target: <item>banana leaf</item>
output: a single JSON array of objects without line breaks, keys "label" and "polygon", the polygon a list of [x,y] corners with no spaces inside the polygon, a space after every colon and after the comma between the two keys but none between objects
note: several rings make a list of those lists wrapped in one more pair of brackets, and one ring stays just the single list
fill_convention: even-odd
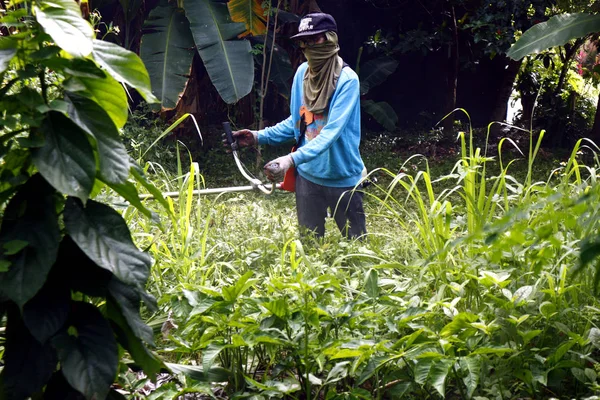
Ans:
[{"label": "banana leaf", "polygon": [[244,23],[232,23],[229,14],[226,4],[211,0],[184,0],[185,11],[190,23],[191,30],[197,49],[212,82],[222,99],[229,104],[235,103],[251,91],[254,79],[254,65],[249,40],[233,40],[246,31]]},{"label": "banana leaf", "polygon": [[388,131],[394,131],[398,120],[398,116],[391,106],[386,102],[375,102],[371,100],[361,100],[361,106],[365,112],[366,112],[370,115],[381,125]]},{"label": "banana leaf", "polygon": [[227,4],[231,17],[234,22],[244,23],[246,27],[247,33],[257,36],[265,34],[266,28],[265,11],[262,6],[263,0],[230,0]]},{"label": "banana leaf", "polygon": [[595,32],[600,32],[600,15],[595,15],[584,13],[574,13],[557,15],[544,22],[535,25],[526,31],[516,43],[507,51],[507,56],[515,60],[519,60],[528,55],[533,54],[552,47],[563,45],[571,40],[582,37]]},{"label": "banana leaf", "polygon": [[365,95],[369,90],[385,81],[396,69],[399,63],[392,58],[385,56],[367,62],[360,68],[360,91],[361,95]]},{"label": "banana leaf", "polygon": [[168,4],[158,6],[152,11],[144,27],[145,32],[142,38],[140,54],[149,74],[153,93],[160,101],[164,108],[172,108],[176,106],[188,80],[192,62],[194,42],[190,31],[190,27],[183,10]]}]

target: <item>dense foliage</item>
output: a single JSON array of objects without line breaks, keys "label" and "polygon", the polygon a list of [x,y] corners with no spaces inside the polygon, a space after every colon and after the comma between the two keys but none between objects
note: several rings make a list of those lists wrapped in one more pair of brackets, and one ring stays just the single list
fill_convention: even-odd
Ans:
[{"label": "dense foliage", "polygon": [[[311,399],[457,398],[490,399],[525,398],[580,398],[599,394],[600,199],[598,146],[578,139],[567,157],[547,160],[551,168],[540,168],[545,131],[515,129],[510,138],[493,138],[491,124],[486,131],[472,131],[470,117],[462,112],[463,124],[450,124],[458,133],[459,144],[448,149],[453,165],[436,170],[420,152],[436,139],[412,137],[411,155],[398,157],[389,151],[395,134],[363,143],[367,165],[380,182],[366,189],[369,234],[361,240],[342,240],[331,221],[323,241],[298,240],[292,196],[281,193],[260,197],[255,194],[197,195],[207,181],[217,185],[217,176],[203,177],[201,171],[226,175],[232,163],[222,151],[205,156],[201,165],[179,140],[160,141],[191,114],[185,114],[168,128],[156,120],[146,104],[159,100],[165,108],[176,104],[184,87],[192,88],[195,50],[221,96],[229,102],[243,98],[254,73],[249,51],[252,44],[264,78],[284,87],[294,53],[276,45],[277,24],[298,19],[281,8],[300,12],[299,2],[261,2],[248,0],[179,2],[119,1],[123,30],[94,13],[82,18],[80,6],[72,0],[1,1],[0,64],[0,286],[1,348],[0,399],[198,398]],[[400,69],[400,58],[424,45],[428,53],[465,63],[454,51],[465,43],[476,45],[466,68],[474,68],[483,57],[503,58],[515,34],[543,16],[584,2],[545,3],[453,1],[421,2],[423,8],[436,11],[426,23],[395,38],[398,32],[381,30],[369,38],[364,60],[356,59],[363,95],[375,96]],[[518,76],[518,90],[530,96],[557,77],[557,93],[547,91],[548,116],[559,110],[555,99],[578,45],[569,36],[562,51],[529,58]],[[390,103],[362,98],[363,108],[392,131],[397,119]],[[582,79],[596,80],[595,60],[580,58]],[[134,52],[96,37],[95,33],[131,48],[140,47],[151,73]],[[145,102],[130,119],[127,105],[135,98],[131,87]],[[388,0],[372,0],[362,3],[393,9]],[[561,57],[560,73],[548,73],[548,66]],[[264,75],[271,63],[282,74]],[[225,57],[230,68],[214,67]],[[547,81],[527,80],[536,74]],[[446,83],[458,76],[452,69]]]},{"label": "dense foliage", "polygon": [[541,135],[531,135],[531,148],[517,161],[506,140],[500,142],[497,155],[475,147],[475,133],[463,135],[461,156],[449,175],[430,171],[424,158],[412,157],[401,161],[381,157],[384,147],[370,147],[366,162],[390,167],[376,172],[383,184],[368,189],[369,236],[363,241],[342,241],[332,224],[323,243],[298,242],[292,198],[284,193],[267,198],[250,195],[229,195],[221,198],[195,197],[190,190],[202,187],[197,165],[192,163],[190,172],[177,181],[161,174],[162,189],[179,193],[170,203],[175,217],[162,232],[132,210],[125,217],[158,262],[152,272],[150,290],[158,299],[159,311],[150,317],[150,324],[163,329],[157,344],[166,361],[187,364],[200,375],[195,381],[187,370],[149,391],[146,377],[131,373],[122,374],[120,381],[131,395],[172,398],[192,392],[224,398],[440,398],[581,398],[598,393],[598,301],[596,295],[600,276],[587,266],[598,254],[597,238],[599,234],[597,168],[591,149],[580,142],[573,152],[546,175],[537,168]]},{"label": "dense foliage", "polygon": [[152,331],[142,320],[139,312],[141,300],[151,309],[156,307],[155,299],[144,290],[153,262],[148,254],[138,249],[122,216],[113,207],[93,199],[99,191],[113,190],[137,206],[149,219],[154,215],[140,203],[135,184],[127,179],[132,175],[137,183],[151,188],[139,166],[131,161],[119,136],[119,129],[126,123],[128,112],[124,83],[135,89],[148,101],[154,101],[145,67],[136,55],[116,45],[94,39],[93,27],[82,18],[78,4],[70,0],[10,3],[1,21],[8,34],[0,37],[0,112],[2,224],[0,230],[0,313],[5,318],[0,397],[10,399],[84,397],[88,399],[101,399],[117,394],[112,387],[124,350],[152,376],[164,365],[145,345],[154,343]]}]

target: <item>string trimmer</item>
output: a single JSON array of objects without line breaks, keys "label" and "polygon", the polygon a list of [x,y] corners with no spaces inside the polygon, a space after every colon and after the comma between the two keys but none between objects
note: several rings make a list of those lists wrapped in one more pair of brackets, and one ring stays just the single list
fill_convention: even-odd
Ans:
[{"label": "string trimmer", "polygon": [[[235,162],[240,172],[244,178],[250,182],[251,185],[230,187],[203,189],[193,190],[192,194],[199,195],[217,194],[258,190],[268,195],[273,193],[277,189],[281,189],[281,183],[264,183],[253,175],[244,165],[241,161],[238,152],[239,147],[236,141],[234,140],[231,127],[229,122],[224,122],[223,127],[225,131],[227,143],[231,149]],[[165,197],[176,197],[180,196],[180,192],[165,192],[161,194]],[[149,199],[155,197],[150,194],[143,194],[139,196],[142,199]]]}]

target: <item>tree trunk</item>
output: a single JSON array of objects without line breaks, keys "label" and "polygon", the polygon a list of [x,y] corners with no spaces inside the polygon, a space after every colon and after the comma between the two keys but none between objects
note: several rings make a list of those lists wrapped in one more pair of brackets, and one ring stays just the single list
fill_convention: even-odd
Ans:
[{"label": "tree trunk", "polygon": [[572,61],[580,46],[584,43],[584,39],[581,38],[576,40],[572,46],[565,46],[565,56],[562,67],[560,77],[551,99],[551,106],[554,111],[553,116],[550,122],[548,129],[550,136],[550,140],[552,147],[557,148],[566,143],[566,139],[563,134],[562,129],[564,126],[564,115],[560,115],[558,111],[560,104],[560,95],[564,85],[571,61]]},{"label": "tree trunk", "polygon": [[[451,8],[451,24],[453,41],[450,46],[450,50],[449,65],[447,79],[447,97],[445,114],[452,112],[456,108],[457,88],[457,83],[459,68],[458,35],[458,30],[457,26],[454,5]],[[454,128],[454,115],[449,115],[443,122],[444,131],[443,136],[445,142],[451,142],[454,136],[453,130]]]},{"label": "tree trunk", "polygon": [[[508,62],[505,72],[502,77],[502,83],[498,91],[494,108],[491,114],[491,122],[506,122],[508,107],[508,102],[513,90],[515,80],[522,64],[522,60],[516,61],[507,58]],[[492,135],[497,135],[501,130],[502,126],[498,124],[494,124],[491,129]]]},{"label": "tree trunk", "polygon": [[584,43],[584,39],[580,39],[582,38],[576,40],[573,46],[565,46],[565,59],[563,60],[563,64],[560,75],[559,80],[555,89],[554,94],[555,96],[559,95],[564,85],[571,61],[576,54],[580,46]]},{"label": "tree trunk", "polygon": [[600,144],[600,96],[599,94],[597,105],[594,121],[590,137],[596,144]]}]

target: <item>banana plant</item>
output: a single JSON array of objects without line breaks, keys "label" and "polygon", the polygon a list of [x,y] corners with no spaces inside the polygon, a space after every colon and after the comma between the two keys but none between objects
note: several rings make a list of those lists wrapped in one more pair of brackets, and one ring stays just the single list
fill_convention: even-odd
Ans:
[{"label": "banana plant", "polygon": [[234,22],[244,23],[247,29],[246,34],[251,34],[254,36],[264,35],[267,30],[266,21],[264,15],[265,11],[262,6],[262,2],[259,0],[232,0],[227,3],[231,18]]},{"label": "banana plant", "polygon": [[[252,89],[254,77],[254,65],[250,41],[237,39],[245,35],[264,32],[264,23],[261,17],[261,2],[257,0],[233,1],[230,5],[214,0],[180,0],[176,4],[163,0],[156,9],[152,11],[146,23],[140,51],[142,58],[148,67],[154,93],[161,101],[162,106],[167,109],[175,107],[186,86],[191,68],[194,52],[197,51],[214,85],[222,99],[229,104],[235,103],[248,94]],[[228,10],[232,11],[231,17]]]},{"label": "banana plant", "polygon": [[571,14],[562,14],[554,16],[547,21],[535,25],[526,31],[516,43],[511,47],[507,53],[509,57],[515,60],[519,60],[528,55],[533,54],[551,47],[560,46],[574,39],[587,36],[592,33],[600,32],[600,15],[596,14],[580,13],[573,13]]},{"label": "banana plant", "polygon": [[[360,84],[360,92],[361,96],[365,95],[374,87],[384,82],[396,69],[399,62],[388,56],[384,56],[367,62],[361,67],[359,72]],[[361,107],[365,112],[369,114],[388,131],[394,131],[398,118],[397,114],[387,102],[376,102],[367,99],[361,101]]]}]

